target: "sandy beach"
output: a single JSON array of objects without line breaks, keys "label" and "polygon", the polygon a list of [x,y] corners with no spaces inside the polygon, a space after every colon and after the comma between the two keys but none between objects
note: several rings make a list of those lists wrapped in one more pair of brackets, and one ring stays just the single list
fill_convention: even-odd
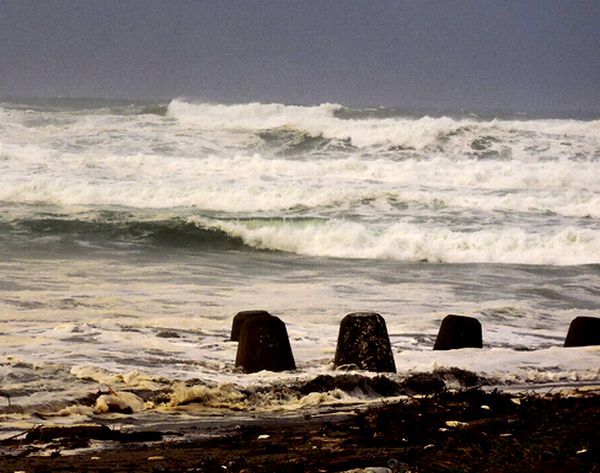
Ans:
[{"label": "sandy beach", "polygon": [[[600,465],[600,444],[597,434],[600,423],[600,396],[598,388],[572,389],[560,393],[558,388],[532,394],[475,388],[451,391],[440,385],[430,376],[419,376],[406,383],[414,391],[437,391],[429,394],[373,399],[370,404],[339,406],[320,411],[308,408],[292,413],[257,413],[241,416],[235,411],[184,423],[166,419],[159,430],[140,425],[119,430],[108,423],[84,426],[38,427],[0,442],[2,471],[49,472],[186,472],[337,472],[366,467],[385,467],[390,458],[400,462],[399,472],[498,472],[502,471],[595,472]],[[312,389],[327,389],[326,383],[322,380],[313,380]]]}]

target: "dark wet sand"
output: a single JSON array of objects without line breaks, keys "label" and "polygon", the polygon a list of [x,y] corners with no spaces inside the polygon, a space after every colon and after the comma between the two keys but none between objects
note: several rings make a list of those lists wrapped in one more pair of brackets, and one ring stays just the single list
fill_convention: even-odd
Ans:
[{"label": "dark wet sand", "polygon": [[215,472],[332,472],[367,466],[384,466],[390,457],[404,463],[411,472],[600,472],[600,396],[591,394],[574,397],[547,395],[517,396],[512,394],[475,390],[444,392],[422,398],[413,398],[400,402],[383,402],[374,407],[363,407],[347,413],[325,417],[309,416],[296,418],[268,419],[263,422],[234,428],[216,437],[189,439],[173,437],[153,443],[113,441],[104,450],[71,456],[63,456],[60,451],[89,444],[84,435],[77,438],[51,440],[45,450],[55,452],[53,457],[27,456],[40,447],[40,442],[18,438],[1,443],[1,472],[180,472],[190,471]]}]

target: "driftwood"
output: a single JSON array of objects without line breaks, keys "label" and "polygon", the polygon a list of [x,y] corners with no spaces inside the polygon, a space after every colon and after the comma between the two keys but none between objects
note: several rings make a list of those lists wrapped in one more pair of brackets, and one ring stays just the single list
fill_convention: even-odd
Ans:
[{"label": "driftwood", "polygon": [[[82,424],[78,425],[37,425],[28,430],[0,440],[0,444],[6,444],[42,442],[49,442],[61,440],[76,440],[80,441],[95,440],[107,440],[123,442],[145,442],[162,440],[163,436],[162,432],[152,431],[140,431],[126,432],[109,428],[108,426],[99,424]],[[18,438],[24,436],[23,440]]]}]

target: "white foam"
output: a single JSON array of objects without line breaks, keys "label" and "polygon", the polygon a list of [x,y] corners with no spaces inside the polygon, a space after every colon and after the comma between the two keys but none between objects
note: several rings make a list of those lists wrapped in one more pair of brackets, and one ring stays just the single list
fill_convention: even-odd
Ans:
[{"label": "white foam", "polygon": [[440,367],[456,367],[477,372],[483,375],[504,383],[513,384],[561,382],[569,382],[573,383],[598,381],[600,374],[598,363],[600,352],[600,347],[565,348],[561,347],[550,348],[531,351],[515,351],[507,348],[477,349],[467,349],[429,352],[425,351],[404,351],[400,356],[396,356],[396,366],[399,371],[412,371],[416,372],[433,370]]},{"label": "white foam", "polygon": [[259,130],[289,126],[302,123],[311,128],[311,124],[333,119],[335,111],[341,109],[342,105],[334,104],[325,104],[318,106],[294,106],[274,103],[268,104],[253,103],[228,105],[209,103],[199,103],[195,104],[176,99],[171,101],[168,107],[168,115],[185,122],[192,123],[203,129],[218,130],[254,129]]},{"label": "white foam", "polygon": [[[174,99],[169,106],[168,117],[99,113],[38,112],[22,110],[4,110],[0,117],[4,133],[0,141],[0,173],[3,177],[0,202],[70,206],[117,206],[157,209],[192,207],[212,212],[286,212],[297,207],[353,213],[358,208],[372,217],[398,213],[395,203],[460,211],[550,213],[570,217],[600,217],[600,162],[597,158],[600,147],[600,121],[552,120],[458,120],[446,117],[343,119],[336,115],[340,105],[290,106],[279,104],[193,104]],[[303,130],[311,135],[341,140],[349,138],[357,148],[341,151],[335,149],[313,150],[289,159],[262,145],[256,131],[281,127]],[[411,151],[388,151],[386,146],[415,148]],[[41,120],[41,124],[32,126],[30,121]],[[371,209],[360,203],[369,201]]]},{"label": "white foam", "polygon": [[325,256],[347,258],[384,259],[457,263],[471,262],[568,265],[600,262],[600,231],[589,229],[567,228],[551,233],[530,233],[518,228],[505,228],[467,232],[435,227],[399,223],[380,228],[372,228],[360,223],[337,220],[322,222],[300,222],[228,221],[191,217],[191,221],[202,227],[218,229],[243,240],[246,244],[256,248],[278,250],[313,256]]},{"label": "white foam", "polygon": [[593,162],[578,163],[566,160],[556,162],[478,161],[437,157],[425,160],[396,161],[385,159],[365,160],[360,158],[293,160],[264,157],[260,155],[237,155],[228,159],[211,155],[192,159],[147,155],[121,156],[110,154],[58,153],[30,146],[13,146],[6,147],[6,157],[0,164],[5,181],[0,190],[0,201],[19,203],[41,203],[68,206],[122,206],[144,208],[196,207],[210,211],[244,212],[281,211],[299,206],[314,208],[337,206],[343,211],[347,205],[364,201],[392,201],[419,205],[488,211],[549,212],[567,216],[600,216],[600,183],[596,178],[600,164]]},{"label": "white foam", "polygon": [[409,147],[421,149],[440,143],[444,140],[457,140],[465,148],[477,136],[495,136],[499,134],[510,142],[517,136],[533,134],[546,136],[551,139],[572,136],[589,139],[597,143],[597,138],[600,133],[600,120],[584,122],[573,120],[528,120],[524,121],[502,120],[481,121],[470,119],[454,119],[447,117],[393,118],[343,119],[336,116],[335,112],[343,108],[339,105],[327,104],[316,106],[288,106],[281,104],[266,104],[256,103],[229,105],[202,103],[194,104],[177,99],[169,103],[168,114],[184,123],[193,125],[204,130],[258,130],[282,127],[288,127],[303,130],[314,136],[322,136],[329,139],[350,140],[353,145],[360,147],[383,145]]}]

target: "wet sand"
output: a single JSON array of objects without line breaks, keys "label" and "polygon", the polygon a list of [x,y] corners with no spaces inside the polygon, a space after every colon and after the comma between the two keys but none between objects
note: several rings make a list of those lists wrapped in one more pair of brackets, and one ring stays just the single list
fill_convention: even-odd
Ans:
[{"label": "wet sand", "polygon": [[[177,423],[153,435],[163,434],[161,440],[145,442],[143,436],[107,441],[87,438],[85,433],[54,439],[31,435],[5,440],[0,444],[0,470],[4,472],[186,472],[334,472],[369,466],[384,466],[391,457],[403,463],[404,472],[498,472],[503,471],[600,472],[600,396],[597,391],[570,396],[550,394],[525,394],[469,389],[455,392],[445,390],[431,395],[409,397],[403,400],[387,401],[326,415],[306,415],[259,418],[224,428],[217,434],[201,424],[195,426],[196,436],[184,435],[178,438]],[[100,450],[74,450],[96,445]]]}]

